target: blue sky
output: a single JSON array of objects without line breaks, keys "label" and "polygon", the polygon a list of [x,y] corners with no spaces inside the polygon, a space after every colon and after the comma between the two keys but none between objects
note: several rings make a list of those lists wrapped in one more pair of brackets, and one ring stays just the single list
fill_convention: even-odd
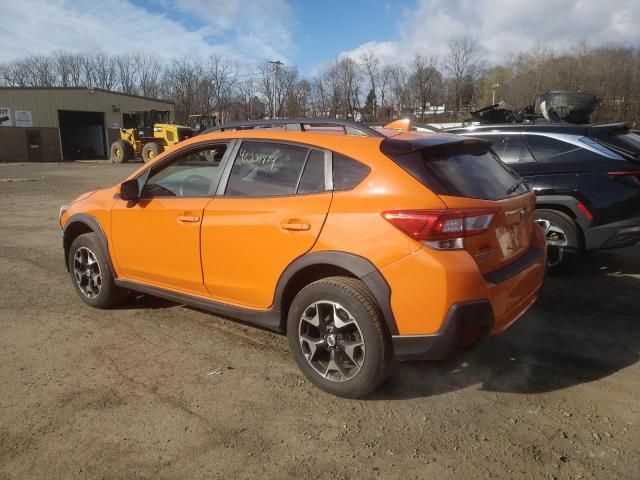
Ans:
[{"label": "blue sky", "polygon": [[390,2],[382,0],[373,0],[369,2],[337,0],[307,1],[299,0],[292,3],[295,17],[300,21],[294,27],[295,39],[298,49],[295,60],[303,71],[307,71],[345,51],[370,41],[374,37],[381,40],[392,40],[395,36],[403,8],[410,10],[416,3],[411,1],[393,2],[396,6],[392,7]]},{"label": "blue sky", "polygon": [[251,65],[266,59],[278,59],[298,66],[303,75],[312,75],[326,63],[343,54],[358,58],[365,51],[375,52],[383,63],[407,63],[417,54],[444,57],[449,39],[465,35],[474,37],[487,63],[498,63],[542,41],[550,48],[567,48],[581,40],[586,40],[592,45],[611,43],[640,47],[640,0],[454,0],[115,0],[0,0],[0,62],[29,55],[47,54],[57,50],[77,52],[100,51],[111,54],[122,54],[137,50],[152,54],[165,63],[176,57],[205,57],[212,54],[224,55],[241,64]]}]

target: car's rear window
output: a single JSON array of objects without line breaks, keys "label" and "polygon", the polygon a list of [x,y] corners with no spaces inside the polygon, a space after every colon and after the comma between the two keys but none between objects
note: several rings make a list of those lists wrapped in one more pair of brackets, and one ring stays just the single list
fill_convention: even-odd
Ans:
[{"label": "car's rear window", "polygon": [[460,143],[433,146],[409,153],[393,155],[393,159],[401,166],[437,194],[491,200],[497,200],[529,191],[528,185],[521,183],[521,177],[503,163],[490,149],[489,145],[482,143]]},{"label": "car's rear window", "polygon": [[631,131],[625,128],[602,132],[597,132],[587,138],[596,142],[609,150],[621,156],[626,160],[631,160],[635,162],[640,161],[640,134],[636,131]]},{"label": "car's rear window", "polygon": [[615,133],[610,136],[625,146],[635,149],[636,151],[640,153],[640,137],[639,133],[627,131],[626,133]]}]

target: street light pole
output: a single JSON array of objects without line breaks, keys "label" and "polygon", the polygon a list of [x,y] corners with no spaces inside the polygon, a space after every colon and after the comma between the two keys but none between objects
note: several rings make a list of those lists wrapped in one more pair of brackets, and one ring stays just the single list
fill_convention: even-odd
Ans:
[{"label": "street light pole", "polygon": [[492,105],[495,105],[495,99],[496,89],[500,87],[500,84],[496,83],[492,85]]},{"label": "street light pole", "polygon": [[276,118],[276,110],[277,106],[276,97],[276,85],[278,74],[278,69],[285,64],[279,60],[274,61],[268,61],[273,67],[273,94],[272,119]]}]

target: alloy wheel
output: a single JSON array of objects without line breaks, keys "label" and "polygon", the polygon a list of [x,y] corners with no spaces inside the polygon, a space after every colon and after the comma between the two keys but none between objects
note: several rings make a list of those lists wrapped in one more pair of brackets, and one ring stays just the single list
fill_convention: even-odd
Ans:
[{"label": "alloy wheel", "polygon": [[81,292],[89,299],[94,299],[99,295],[102,288],[102,279],[100,267],[96,255],[88,248],[83,246],[77,249],[74,255],[73,266],[74,277]]},{"label": "alloy wheel", "polygon": [[556,225],[545,219],[537,219],[536,221],[542,228],[544,230],[547,244],[547,250],[548,258],[547,262],[549,267],[553,267],[561,263],[564,257],[565,250],[569,245],[566,233],[563,229]]},{"label": "alloy wheel", "polygon": [[341,305],[332,301],[318,301],[308,306],[302,314],[299,324],[299,341],[304,357],[312,368],[321,376],[326,379],[337,382],[343,382],[356,376],[361,369],[365,358],[365,348],[363,335],[354,317]]}]

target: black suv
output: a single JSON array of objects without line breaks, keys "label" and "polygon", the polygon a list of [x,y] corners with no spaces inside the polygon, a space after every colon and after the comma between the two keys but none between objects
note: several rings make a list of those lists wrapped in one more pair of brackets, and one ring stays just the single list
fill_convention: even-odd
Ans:
[{"label": "black suv", "polygon": [[548,267],[551,272],[564,269],[575,263],[582,251],[627,246],[640,242],[640,134],[630,130],[630,124],[584,125],[553,123],[536,124],[514,124],[482,125],[448,129],[448,132],[471,136],[491,141],[493,149],[501,159],[527,180],[537,195],[536,219],[546,232],[549,252]]}]

